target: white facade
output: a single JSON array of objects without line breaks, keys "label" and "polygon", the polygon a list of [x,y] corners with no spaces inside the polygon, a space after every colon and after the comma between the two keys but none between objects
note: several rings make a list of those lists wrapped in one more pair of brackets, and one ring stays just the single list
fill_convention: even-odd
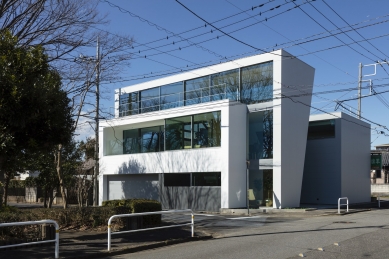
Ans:
[{"label": "white facade", "polygon": [[[139,84],[119,89],[115,95],[116,118],[105,122],[101,122],[100,133],[100,170],[99,187],[100,193],[99,202],[110,199],[136,197],[125,188],[139,188],[139,193],[146,193],[147,187],[155,198],[165,190],[161,180],[164,174],[221,172],[221,186],[200,189],[193,187],[188,188],[192,204],[196,203],[196,192],[206,204],[209,193],[219,192],[213,199],[218,200],[220,208],[239,208],[246,207],[246,160],[250,161],[249,173],[272,169],[272,199],[274,208],[299,207],[303,175],[306,144],[314,72],[313,68],[282,50],[278,50],[273,52],[249,57]],[[119,95],[126,93],[148,89],[230,70],[263,63],[271,61],[273,66],[272,85],[272,99],[265,102],[246,104],[239,101],[226,99],[121,117],[119,117]],[[164,126],[166,119],[205,113],[219,110],[221,114],[221,143],[219,147],[197,148],[134,154],[123,154],[123,131],[154,126]],[[265,159],[248,157],[249,114],[272,110],[272,158]],[[143,181],[138,179],[139,184],[127,184],[126,181],[131,181],[129,177],[124,180],[125,175],[144,175],[146,174],[154,175]],[[201,210],[202,205],[197,204],[196,208]]]}]

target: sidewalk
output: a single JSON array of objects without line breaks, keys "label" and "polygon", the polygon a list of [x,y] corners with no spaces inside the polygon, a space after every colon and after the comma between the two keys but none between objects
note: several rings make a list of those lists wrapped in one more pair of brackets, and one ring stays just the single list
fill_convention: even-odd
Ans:
[{"label": "sidewalk", "polygon": [[[86,232],[80,231],[66,231],[60,232],[60,245],[59,252],[60,258],[109,258],[109,256],[155,248],[178,243],[201,240],[212,238],[212,236],[204,231],[199,229],[195,229],[195,237],[191,238],[191,232],[189,227],[178,228],[173,228],[140,232],[112,235],[111,252],[107,252],[107,232],[102,232],[90,231]],[[54,243],[38,246],[33,246],[19,247],[8,250],[0,249],[0,258],[27,258],[31,259],[54,258]]]}]

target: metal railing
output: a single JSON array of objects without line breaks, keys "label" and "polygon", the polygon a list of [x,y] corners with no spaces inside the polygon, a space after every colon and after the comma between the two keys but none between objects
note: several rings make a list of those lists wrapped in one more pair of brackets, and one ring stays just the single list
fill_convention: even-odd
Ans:
[{"label": "metal railing", "polygon": [[[347,207],[347,213],[349,210],[349,202],[347,197],[341,197],[343,198],[339,198],[338,201],[338,214],[340,214],[340,206],[342,205],[346,205]],[[340,201],[343,200],[345,200],[343,199],[347,200],[347,203],[345,204],[341,204]]]},{"label": "metal railing", "polygon": [[11,247],[17,247],[31,245],[38,244],[55,242],[55,258],[59,258],[59,226],[56,221],[52,220],[42,220],[40,221],[34,221],[18,222],[4,223],[0,223],[0,227],[20,226],[25,225],[36,225],[49,224],[53,224],[55,227],[55,239],[53,240],[45,240],[32,242],[16,244],[8,245],[4,246],[0,246],[0,249]]},{"label": "metal railing", "polygon": [[[116,234],[120,234],[134,232],[146,231],[160,229],[176,227],[191,225],[191,237],[194,237],[194,215],[192,210],[190,209],[186,209],[188,210],[176,210],[164,211],[150,212],[140,213],[124,214],[114,215],[109,218],[108,223],[108,251],[112,250],[111,249],[111,235]],[[186,212],[190,212],[191,214],[191,223],[180,224],[168,226],[156,227],[152,228],[140,229],[124,231],[112,232],[111,229],[111,225],[113,218],[126,217],[144,216],[149,215],[169,214],[178,213],[184,213]]]}]

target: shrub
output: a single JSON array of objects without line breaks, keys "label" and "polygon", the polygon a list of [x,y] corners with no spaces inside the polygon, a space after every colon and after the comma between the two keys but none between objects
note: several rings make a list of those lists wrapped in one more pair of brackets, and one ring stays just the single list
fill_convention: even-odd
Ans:
[{"label": "shrub", "polygon": [[[157,211],[161,211],[162,209],[161,203],[155,200],[143,199],[124,199],[120,200],[114,200],[104,201],[101,206],[107,207],[122,208],[123,211],[129,211],[118,214],[133,213],[150,212]],[[157,215],[144,216],[142,217],[144,225],[159,225],[161,222],[161,214]]]}]

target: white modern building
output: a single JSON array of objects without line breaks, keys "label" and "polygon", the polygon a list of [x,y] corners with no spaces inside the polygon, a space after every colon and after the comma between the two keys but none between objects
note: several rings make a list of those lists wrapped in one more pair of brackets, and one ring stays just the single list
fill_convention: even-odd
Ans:
[{"label": "white modern building", "polygon": [[211,210],[216,211],[222,208],[239,208],[246,207],[246,196],[250,201],[250,206],[268,205],[275,208],[298,207],[301,199],[312,88],[314,77],[314,69],[282,49],[273,52],[244,58],[118,89],[115,98],[116,115],[114,119],[101,123],[100,132],[100,155],[99,202],[106,200],[128,198],[148,198],[160,200],[164,209],[191,208],[195,210]]}]

